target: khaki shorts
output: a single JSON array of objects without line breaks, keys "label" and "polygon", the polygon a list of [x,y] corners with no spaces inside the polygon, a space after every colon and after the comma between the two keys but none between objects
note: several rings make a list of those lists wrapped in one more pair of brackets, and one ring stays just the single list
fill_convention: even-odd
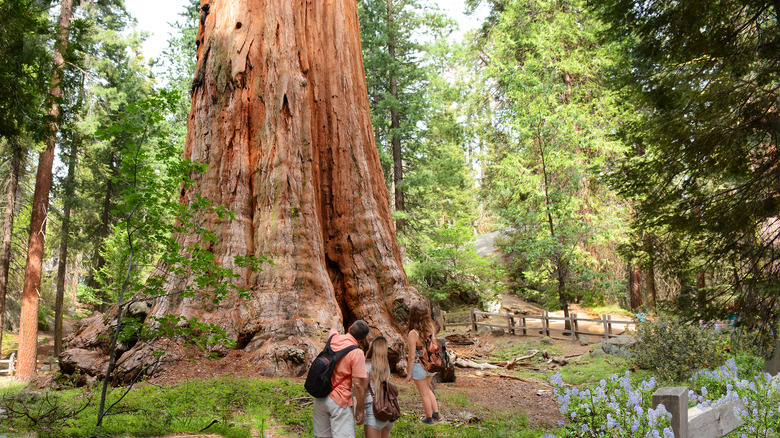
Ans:
[{"label": "khaki shorts", "polygon": [[313,417],[313,434],[317,437],[350,438],[355,438],[355,421],[352,407],[348,406],[342,407],[329,397],[314,398]]}]

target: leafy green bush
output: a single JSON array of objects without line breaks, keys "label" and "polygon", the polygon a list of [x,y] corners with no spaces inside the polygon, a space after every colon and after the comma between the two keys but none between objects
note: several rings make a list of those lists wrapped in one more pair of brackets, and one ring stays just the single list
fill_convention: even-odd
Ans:
[{"label": "leafy green bush", "polygon": [[631,347],[635,363],[641,367],[655,369],[659,378],[669,382],[679,382],[684,381],[691,377],[696,370],[708,368],[713,369],[724,363],[727,358],[727,337],[712,329],[696,327],[677,318],[671,317],[662,317],[656,321],[647,321],[638,325],[636,336],[636,343]]},{"label": "leafy green bush", "polygon": [[441,303],[445,309],[460,303],[472,304],[491,299],[502,290],[504,273],[501,264],[492,259],[479,256],[473,244],[474,237],[470,227],[466,224],[451,224],[444,222],[430,238],[429,246],[422,252],[418,254],[406,268],[410,282],[423,294]]}]

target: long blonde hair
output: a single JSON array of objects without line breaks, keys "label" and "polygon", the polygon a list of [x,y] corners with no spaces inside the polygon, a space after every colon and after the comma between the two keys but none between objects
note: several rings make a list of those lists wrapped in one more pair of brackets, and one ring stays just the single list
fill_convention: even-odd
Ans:
[{"label": "long blonde hair", "polygon": [[371,366],[371,382],[376,390],[381,387],[381,383],[388,380],[390,372],[388,358],[388,344],[386,338],[379,336],[373,340],[369,348],[367,356]]}]

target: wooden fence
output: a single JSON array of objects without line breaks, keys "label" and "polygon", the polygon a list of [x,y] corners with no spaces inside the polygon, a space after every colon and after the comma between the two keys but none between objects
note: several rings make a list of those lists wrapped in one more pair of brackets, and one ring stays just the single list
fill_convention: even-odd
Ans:
[{"label": "wooden fence", "polygon": [[[16,367],[16,357],[15,352],[12,352],[8,359],[0,360],[0,375],[4,375],[11,376],[15,375]],[[41,370],[52,371],[54,367],[58,362],[54,359],[46,359],[44,360],[37,360],[37,364],[43,364]]]},{"label": "wooden fence", "polygon": [[735,415],[735,409],[744,410],[745,406],[740,400],[729,402],[718,407],[696,408],[688,408],[688,388],[682,387],[664,387],[657,390],[652,397],[653,407],[656,408],[659,404],[663,404],[667,411],[672,414],[672,427],[675,438],[719,438],[740,427],[744,422]]},{"label": "wooden fence", "polygon": [[[611,315],[601,315],[600,319],[582,318],[575,313],[571,313],[569,317],[557,317],[551,316],[544,310],[541,315],[517,315],[510,313],[496,313],[479,311],[471,308],[470,317],[470,322],[454,323],[447,323],[447,326],[469,326],[475,332],[481,327],[506,329],[509,334],[526,336],[535,332],[549,337],[552,332],[559,332],[578,340],[581,335],[602,336],[606,339],[622,336],[613,332],[614,324],[627,325],[637,325],[637,321],[613,321]],[[603,329],[603,333],[596,333],[580,330],[580,323],[590,322],[599,324]],[[570,323],[570,329],[554,327],[550,326],[552,321],[561,321]],[[506,323],[489,320],[483,321],[478,321],[477,316],[487,316],[493,318],[504,318]],[[529,321],[540,321],[540,326],[530,326]]]},{"label": "wooden fence", "polygon": [[16,361],[15,352],[12,352],[9,357],[9,358],[4,360],[0,360],[0,375],[3,374],[10,376],[14,375],[15,371],[15,367]]}]

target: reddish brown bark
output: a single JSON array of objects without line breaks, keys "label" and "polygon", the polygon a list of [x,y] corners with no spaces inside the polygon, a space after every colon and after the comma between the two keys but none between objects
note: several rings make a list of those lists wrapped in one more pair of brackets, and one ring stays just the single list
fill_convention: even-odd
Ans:
[{"label": "reddish brown bark", "polygon": [[[301,375],[322,346],[331,325],[347,326],[356,319],[365,319],[371,328],[369,339],[381,334],[389,339],[393,365],[401,360],[403,349],[402,326],[409,305],[421,297],[407,284],[389,210],[389,198],[373,136],[361,51],[356,3],[351,0],[245,1],[203,0],[198,41],[198,61],[184,157],[209,164],[194,188],[183,193],[183,203],[199,194],[234,211],[235,221],[202,216],[202,224],[215,232],[220,239],[213,249],[219,263],[243,273],[238,285],[251,288],[251,300],[232,298],[216,306],[203,297],[183,298],[175,293],[193,281],[189,277],[170,280],[165,289],[170,295],[155,301],[149,317],[175,314],[219,324],[253,357],[258,373],[269,375]],[[257,273],[235,268],[234,255],[265,255],[275,262]],[[121,357],[125,363],[137,363],[143,347],[138,345]],[[199,236],[183,234],[177,238],[182,245],[193,245]],[[71,345],[85,344],[77,339]]]},{"label": "reddish brown bark", "polygon": [[2,345],[2,335],[5,322],[5,302],[7,294],[7,289],[10,260],[15,204],[17,193],[20,168],[20,156],[22,152],[17,145],[14,145],[11,160],[11,166],[6,197],[6,204],[4,213],[2,246],[0,248],[0,345]]},{"label": "reddish brown bark", "polygon": [[641,283],[642,285],[642,278],[641,269],[639,265],[634,264],[630,265],[629,284],[629,298],[631,310],[638,310],[643,304]]},{"label": "reddish brown bark", "polygon": [[32,208],[30,233],[21,308],[17,381],[30,381],[36,373],[38,307],[43,250],[49,201],[49,193],[52,181],[52,169],[59,115],[60,115],[59,100],[62,95],[61,83],[65,64],[63,56],[67,48],[69,29],[73,6],[73,0],[62,0],[58,26],[58,33],[53,55],[54,69],[52,80],[51,98],[49,135],[46,140],[46,149],[40,153]]}]

